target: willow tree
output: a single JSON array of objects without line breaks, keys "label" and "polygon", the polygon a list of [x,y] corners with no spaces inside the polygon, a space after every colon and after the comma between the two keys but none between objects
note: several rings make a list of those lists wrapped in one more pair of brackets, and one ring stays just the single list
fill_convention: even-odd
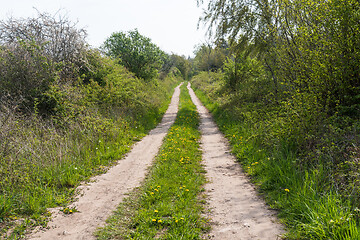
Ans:
[{"label": "willow tree", "polygon": [[[341,105],[351,114],[359,112],[360,84],[360,70],[359,66],[360,60],[360,2],[355,0],[246,0],[210,0],[201,20],[208,25],[211,35],[218,39],[226,37],[235,42],[245,37],[257,48],[264,64],[273,78],[275,92],[280,91],[287,96],[295,95],[300,96],[298,92],[312,96],[307,99],[309,106],[320,103],[322,111],[329,113],[334,112],[337,105]],[[202,4],[203,0],[198,0],[198,4]]]},{"label": "willow tree", "polygon": [[[276,35],[275,27],[278,21],[276,12],[278,8],[278,4],[276,0],[271,1],[265,0],[242,0],[238,1],[230,0],[210,0],[204,13],[199,21],[208,26],[208,30],[209,36],[217,41],[224,39],[228,39],[232,57],[234,62],[241,62],[240,56],[246,56],[250,55],[255,56],[262,61],[271,74],[274,84],[274,92],[277,93],[278,83],[276,74],[277,70],[276,62],[277,56],[272,50],[276,45],[275,41]],[[204,4],[204,0],[198,0],[199,5]]]}]

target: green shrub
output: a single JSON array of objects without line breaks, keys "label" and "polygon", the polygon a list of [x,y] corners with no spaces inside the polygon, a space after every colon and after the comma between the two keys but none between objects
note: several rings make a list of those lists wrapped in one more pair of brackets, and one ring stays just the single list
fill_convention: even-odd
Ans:
[{"label": "green shrub", "polygon": [[220,78],[216,83],[205,74],[201,74],[193,78],[193,85],[202,90],[196,93],[212,112],[219,126],[231,143],[233,152],[245,170],[257,185],[270,205],[274,208],[279,210],[279,216],[285,223],[289,231],[287,237],[291,239],[359,239],[359,224],[358,220],[359,190],[358,138],[359,128],[356,119],[348,118],[339,115],[330,118],[321,110],[322,104],[318,104],[315,95],[302,93],[285,100],[279,105],[266,103],[266,99],[259,101],[241,101],[240,94],[231,92],[226,96],[218,95],[222,90],[224,80]]},{"label": "green shrub", "polygon": [[[22,105],[13,99],[2,97],[0,105],[0,219],[2,228],[6,228],[14,218],[32,218],[38,224],[47,224],[42,217],[37,217],[46,212],[46,208],[58,206],[64,206],[71,201],[74,188],[82,181],[87,180],[90,176],[104,172],[107,168],[129,151],[131,144],[143,136],[160,121],[170,99],[172,89],[179,79],[172,77],[167,77],[160,81],[155,80],[148,84],[140,80],[122,66],[116,64],[111,60],[97,56],[100,62],[96,63],[96,57],[92,65],[101,67],[94,68],[93,76],[98,76],[97,80],[91,77],[88,81],[67,82],[55,81],[49,83],[39,94],[33,96],[33,105],[31,110],[27,112],[19,111]],[[18,228],[20,235],[27,221],[20,221],[24,224]],[[4,90],[11,91],[3,85]],[[46,113],[46,117],[38,117]],[[95,71],[102,71],[98,75]],[[18,234],[17,229],[13,234]]]},{"label": "green shrub", "polygon": [[57,81],[59,77],[56,65],[51,59],[44,55],[43,55],[41,50],[42,46],[37,45],[33,42],[26,42],[24,41],[7,47],[3,47],[0,51],[0,92],[2,96],[8,96],[14,100],[23,102],[21,108],[33,109],[35,102],[40,100],[44,97],[44,93],[49,89],[51,84]]}]

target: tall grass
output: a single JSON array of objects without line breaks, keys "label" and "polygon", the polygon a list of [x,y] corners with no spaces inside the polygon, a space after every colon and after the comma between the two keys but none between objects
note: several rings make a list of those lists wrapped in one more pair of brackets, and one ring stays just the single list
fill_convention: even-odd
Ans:
[{"label": "tall grass", "polygon": [[[359,211],[356,203],[346,196],[336,185],[336,168],[321,154],[311,162],[306,161],[305,149],[299,149],[299,142],[300,134],[291,138],[279,138],[280,135],[287,136],[281,126],[286,127],[285,119],[279,113],[280,109],[258,103],[244,103],[238,105],[234,96],[223,96],[218,93],[222,90],[218,88],[211,92],[207,92],[208,86],[212,79],[205,79],[204,75],[193,78],[193,86],[197,87],[196,93],[201,100],[212,112],[219,127],[229,140],[231,144],[233,152],[246,172],[256,184],[270,206],[278,210],[280,219],[287,227],[287,239],[360,239]],[[326,152],[325,147],[318,152]]]},{"label": "tall grass", "polygon": [[134,77],[124,69],[118,66],[116,70],[105,78],[107,85],[101,86],[94,82],[90,84],[80,84],[69,87],[61,86],[54,87],[52,94],[62,103],[60,110],[50,117],[42,117],[37,111],[25,114],[18,111],[16,103],[3,99],[0,106],[0,224],[2,237],[6,236],[10,230],[11,238],[21,238],[29,227],[41,224],[45,226],[48,219],[47,208],[61,206],[65,207],[73,199],[75,187],[92,176],[106,171],[108,167],[116,163],[130,149],[132,144],[144,135],[159,122],[170,100],[172,89],[179,80],[170,76],[160,82],[146,83]]}]

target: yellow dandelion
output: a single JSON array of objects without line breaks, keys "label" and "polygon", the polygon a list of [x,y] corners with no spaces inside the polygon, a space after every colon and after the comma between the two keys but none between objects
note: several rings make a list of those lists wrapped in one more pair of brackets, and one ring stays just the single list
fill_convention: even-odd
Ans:
[{"label": "yellow dandelion", "polygon": [[283,189],[287,192],[291,191],[288,189],[287,189]]},{"label": "yellow dandelion", "polygon": [[189,189],[184,190],[187,191],[189,191]]},{"label": "yellow dandelion", "polygon": [[154,222],[158,221],[156,219],[152,219],[153,223]]},{"label": "yellow dandelion", "polygon": [[162,223],[162,220],[158,220],[158,223]]},{"label": "yellow dandelion", "polygon": [[155,193],[153,192],[149,193],[152,195]]},{"label": "yellow dandelion", "polygon": [[154,210],[155,213],[158,213],[158,210]]}]

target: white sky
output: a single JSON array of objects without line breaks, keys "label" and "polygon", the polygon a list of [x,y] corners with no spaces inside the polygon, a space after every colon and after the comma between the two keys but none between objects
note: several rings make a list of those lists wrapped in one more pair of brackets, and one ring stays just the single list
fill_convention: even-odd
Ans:
[{"label": "white sky", "polygon": [[6,0],[1,3],[0,14],[0,19],[3,20],[10,16],[17,17],[33,17],[38,15],[34,7],[41,12],[46,12],[54,15],[61,8],[61,15],[67,15],[70,20],[74,21],[78,21],[78,28],[86,28],[88,35],[87,42],[94,47],[99,47],[113,32],[124,31],[128,31],[137,28],[141,34],[149,38],[165,52],[188,56],[193,56],[194,46],[206,41],[205,30],[202,26],[197,30],[198,19],[202,14],[202,9],[197,7],[196,0]]}]

